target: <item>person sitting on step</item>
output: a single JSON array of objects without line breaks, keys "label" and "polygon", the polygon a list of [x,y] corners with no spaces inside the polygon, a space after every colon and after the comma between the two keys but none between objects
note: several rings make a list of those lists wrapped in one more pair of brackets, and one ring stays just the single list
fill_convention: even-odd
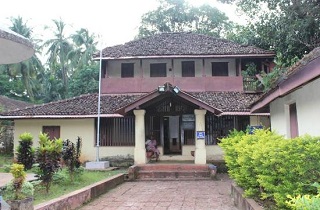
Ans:
[{"label": "person sitting on step", "polygon": [[153,135],[150,135],[145,144],[146,144],[146,150],[150,152],[153,152],[156,156],[156,160],[158,160],[160,153],[159,149],[157,147],[157,142]]}]

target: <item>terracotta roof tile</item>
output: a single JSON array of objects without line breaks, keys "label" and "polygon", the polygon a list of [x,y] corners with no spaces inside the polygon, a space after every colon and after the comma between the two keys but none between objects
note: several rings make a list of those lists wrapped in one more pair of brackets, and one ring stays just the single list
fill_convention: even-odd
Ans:
[{"label": "terracotta roof tile", "polygon": [[22,101],[9,98],[5,96],[0,96],[0,102],[1,112],[6,111],[12,110],[25,108],[29,106],[32,106],[33,104]]},{"label": "terracotta roof tile", "polygon": [[[248,55],[267,54],[274,55],[273,51],[266,50],[252,46],[244,46],[225,39],[221,39],[206,35],[189,32],[180,32],[178,33],[163,33],[152,36],[131,41],[124,44],[103,49],[103,57],[114,58],[122,58],[140,56],[160,56],[183,55]],[[99,57],[99,53],[98,53],[93,57]]]},{"label": "terracotta roof tile", "polygon": [[189,93],[199,100],[204,102],[211,106],[221,110],[224,112],[250,112],[250,105],[259,98],[259,94],[249,94],[242,92],[201,92],[197,93]]},{"label": "terracotta roof tile", "polygon": [[[97,115],[97,108],[98,94],[92,94],[90,95],[84,95],[77,97],[41,105],[37,105],[23,109],[2,113],[3,116],[15,116],[15,118],[23,117],[42,116],[64,116],[68,117],[73,116]],[[190,93],[193,97],[215,108],[217,108],[225,112],[246,112],[250,111],[249,105],[255,100],[256,100],[258,96],[254,94],[246,94],[242,92],[203,92],[201,93]],[[132,103],[144,95],[101,95],[101,114],[115,114],[115,111]]]}]

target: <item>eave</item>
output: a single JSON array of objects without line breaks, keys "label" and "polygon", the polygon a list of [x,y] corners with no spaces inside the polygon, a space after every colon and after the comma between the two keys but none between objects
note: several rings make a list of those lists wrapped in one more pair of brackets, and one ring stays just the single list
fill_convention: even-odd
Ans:
[{"label": "eave", "polygon": [[282,97],[292,92],[306,84],[317,78],[319,78],[320,74],[320,57],[317,58],[311,61],[298,71],[291,75],[290,76],[290,77],[285,80],[281,82],[273,89],[263,96],[256,102],[252,105],[251,112],[254,113],[259,112],[262,110],[271,103],[271,102],[280,97]]}]

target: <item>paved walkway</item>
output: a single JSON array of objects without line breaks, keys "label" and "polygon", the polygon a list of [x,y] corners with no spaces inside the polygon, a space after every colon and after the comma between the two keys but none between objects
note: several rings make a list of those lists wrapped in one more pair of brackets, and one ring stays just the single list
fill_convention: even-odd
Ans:
[{"label": "paved walkway", "polygon": [[219,173],[218,181],[207,180],[197,181],[149,181],[127,182],[123,184],[94,200],[81,208],[81,210],[135,210],[139,209],[148,210],[227,210],[237,210],[230,196],[231,182],[229,178],[225,175],[220,175]]},{"label": "paved walkway", "polygon": [[[0,188],[4,186],[8,183],[13,179],[13,177],[11,173],[0,173]],[[35,177],[35,174],[27,174],[26,180],[27,179],[29,181],[37,179]]]}]

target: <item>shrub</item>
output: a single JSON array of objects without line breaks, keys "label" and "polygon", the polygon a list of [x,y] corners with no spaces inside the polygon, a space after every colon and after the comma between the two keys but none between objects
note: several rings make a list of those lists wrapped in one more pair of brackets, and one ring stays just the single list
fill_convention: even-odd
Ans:
[{"label": "shrub", "polygon": [[7,200],[19,200],[23,199],[27,197],[32,197],[34,192],[34,188],[32,184],[30,182],[26,182],[25,180],[26,174],[24,170],[24,165],[20,164],[13,164],[10,171],[13,175],[14,179],[5,186],[4,195],[4,199]]},{"label": "shrub", "polygon": [[62,148],[63,141],[60,139],[56,139],[50,140],[47,134],[40,133],[39,138],[39,147],[37,150],[37,161],[39,169],[37,172],[37,174],[39,178],[45,186],[46,188],[46,192],[48,193],[52,180],[52,178],[55,172],[57,172],[60,168],[60,164]]},{"label": "shrub", "polygon": [[320,166],[320,155],[319,138],[309,136],[305,136],[293,139],[286,139],[282,136],[268,130],[255,130],[253,134],[244,133],[234,131],[226,138],[222,139],[220,145],[223,149],[225,153],[225,159],[230,175],[236,182],[240,186],[244,188],[246,196],[258,196],[262,199],[269,199],[274,200],[279,207],[285,208],[288,194],[295,196],[302,194],[315,193],[315,190],[309,186],[320,178],[320,173],[318,169]]},{"label": "shrub", "polygon": [[75,144],[69,140],[68,139],[63,142],[62,157],[66,166],[68,167],[69,174],[71,182],[73,182],[74,176],[76,171],[80,172],[80,170],[76,170],[81,166],[81,163],[79,159],[81,152],[81,138],[79,137],[78,136],[77,140],[76,144]]},{"label": "shrub", "polygon": [[16,151],[17,151],[17,161],[25,166],[24,169],[27,170],[31,169],[34,162],[34,157],[35,151],[33,147],[32,149],[33,140],[33,136],[29,133],[25,132],[19,136],[19,144]]},{"label": "shrub", "polygon": [[316,195],[302,195],[304,196],[299,195],[295,197],[289,196],[288,197],[290,200],[286,202],[290,208],[294,209],[295,210],[307,210],[320,209],[320,185],[317,183],[315,183],[311,186],[314,186],[318,188],[318,194]]}]

